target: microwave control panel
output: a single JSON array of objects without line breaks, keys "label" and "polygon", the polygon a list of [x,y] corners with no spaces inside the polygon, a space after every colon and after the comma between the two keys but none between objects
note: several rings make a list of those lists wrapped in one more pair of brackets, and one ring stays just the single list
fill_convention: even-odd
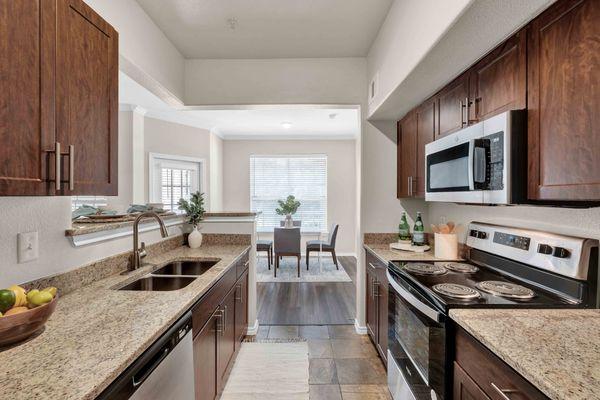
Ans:
[{"label": "microwave control panel", "polygon": [[501,131],[490,135],[486,135],[484,139],[489,142],[489,161],[488,166],[489,186],[488,190],[503,190],[504,188],[503,178],[504,162],[504,132]]}]

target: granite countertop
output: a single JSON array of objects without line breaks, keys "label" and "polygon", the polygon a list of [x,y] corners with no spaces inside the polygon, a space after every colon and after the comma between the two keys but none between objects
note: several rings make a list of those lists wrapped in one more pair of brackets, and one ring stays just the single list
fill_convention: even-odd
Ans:
[{"label": "granite countertop", "polygon": [[600,399],[600,310],[587,310],[563,309],[559,310],[519,309],[451,309],[450,314],[451,318],[551,399],[560,400],[580,400]]},{"label": "granite countertop", "polygon": [[[400,261],[408,261],[406,262],[415,261],[452,261],[454,260],[440,259],[436,258],[432,250],[421,253],[410,252],[406,251],[392,250],[389,248],[389,244],[378,244],[380,243],[373,244],[365,243],[363,246],[374,254],[384,262],[386,263],[393,260]],[[460,258],[456,259],[460,261]]]},{"label": "granite countertop", "polygon": [[[48,321],[44,332],[29,341],[0,353],[0,398],[21,399],[41,398],[68,399],[93,399],[117,377],[207,291],[248,247],[247,245],[204,245],[198,249],[180,247],[162,254],[147,257],[144,261],[156,265],[144,267],[126,276],[117,274],[76,290],[60,298],[55,312]],[[111,288],[122,286],[171,261],[199,259],[203,258],[221,258],[220,262],[185,288],[168,292],[120,291]]]}]

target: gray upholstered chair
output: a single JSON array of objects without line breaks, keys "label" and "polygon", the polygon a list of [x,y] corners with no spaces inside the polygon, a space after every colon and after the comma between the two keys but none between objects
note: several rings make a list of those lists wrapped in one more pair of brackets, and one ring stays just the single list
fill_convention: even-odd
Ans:
[{"label": "gray upholstered chair", "polygon": [[297,257],[298,273],[298,277],[300,277],[300,261],[301,255],[300,250],[301,246],[300,242],[301,238],[300,232],[300,228],[274,228],[274,250],[275,256],[274,277],[277,277],[277,270],[279,267],[279,260],[284,256],[293,256]]},{"label": "gray upholstered chair", "polygon": [[256,243],[256,251],[259,252],[267,252],[268,262],[268,268],[270,271],[270,268],[273,262],[273,241],[271,240],[257,240]]},{"label": "gray upholstered chair", "polygon": [[339,271],[339,268],[335,251],[336,239],[339,226],[338,224],[333,224],[330,230],[327,241],[313,240],[306,242],[306,259],[307,271],[309,268],[309,256],[310,252],[318,252],[322,251],[331,253],[335,266]]},{"label": "gray upholstered chair", "polygon": [[[293,220],[293,226],[296,227],[301,227],[301,220]],[[280,227],[284,227],[285,225],[285,221],[280,221]]]}]

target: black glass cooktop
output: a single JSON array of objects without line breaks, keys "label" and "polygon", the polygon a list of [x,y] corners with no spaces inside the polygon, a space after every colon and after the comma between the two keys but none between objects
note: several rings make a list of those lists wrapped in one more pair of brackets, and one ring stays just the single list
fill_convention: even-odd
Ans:
[{"label": "black glass cooktop", "polygon": [[[456,266],[454,270],[447,267],[444,262],[434,263],[411,263],[392,261],[389,265],[390,272],[401,280],[407,282],[440,306],[444,308],[483,307],[497,307],[514,308],[521,307],[536,308],[567,307],[579,307],[577,303],[543,288],[502,274],[496,270],[483,266],[466,263]],[[505,290],[517,298],[505,297],[487,292],[491,286],[493,291],[494,285],[498,285],[500,291]],[[481,285],[481,282],[494,281],[491,285]],[[445,292],[456,294],[458,298],[443,294]],[[416,264],[426,264],[421,266]]]}]

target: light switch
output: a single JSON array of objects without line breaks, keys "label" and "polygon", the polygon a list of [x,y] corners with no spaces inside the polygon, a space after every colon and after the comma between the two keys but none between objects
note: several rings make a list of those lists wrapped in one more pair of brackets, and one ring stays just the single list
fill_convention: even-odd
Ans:
[{"label": "light switch", "polygon": [[18,263],[23,263],[28,262],[34,260],[38,258],[38,233],[36,230],[35,232],[19,233],[18,236]]}]

